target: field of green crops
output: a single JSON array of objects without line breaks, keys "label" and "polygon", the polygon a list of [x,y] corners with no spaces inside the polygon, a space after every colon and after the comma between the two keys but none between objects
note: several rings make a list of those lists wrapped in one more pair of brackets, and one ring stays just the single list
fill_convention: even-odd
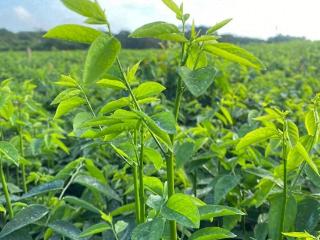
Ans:
[{"label": "field of green crops", "polygon": [[296,41],[271,44],[252,44],[241,46],[219,41],[218,30],[232,20],[227,19],[211,27],[204,33],[191,26],[188,33],[185,28],[190,16],[172,0],[162,0],[181,22],[179,26],[164,22],[156,22],[144,25],[131,33],[131,38],[151,38],[164,41],[160,49],[140,50],[121,49],[121,43],[111,32],[107,17],[97,1],[85,0],[61,0],[67,8],[87,18],[85,23],[105,26],[104,31],[77,24],[60,25],[49,30],[43,37],[88,44],[88,51],[63,51],[37,52],[29,49],[25,52],[0,52],[0,240],[179,240],[243,239],[248,240],[320,239],[320,151],[319,147],[320,121],[319,117],[320,97],[320,42]]}]

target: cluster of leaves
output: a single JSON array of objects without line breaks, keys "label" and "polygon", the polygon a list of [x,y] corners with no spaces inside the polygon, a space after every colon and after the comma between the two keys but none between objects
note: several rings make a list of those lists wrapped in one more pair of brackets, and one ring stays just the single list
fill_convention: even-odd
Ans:
[{"label": "cluster of leaves", "polygon": [[[123,64],[120,54],[121,44],[112,34],[105,14],[97,2],[86,0],[62,0],[67,7],[85,17],[87,23],[105,25],[106,33],[91,28],[72,24],[59,26],[49,31],[44,37],[54,38],[90,44],[86,58],[75,56],[75,66],[62,61],[60,71],[52,70],[53,66],[45,66],[43,70],[57,71],[50,77],[57,78],[57,72],[65,72],[54,85],[49,85],[45,75],[29,70],[30,78],[39,78],[39,89],[29,81],[19,84],[12,80],[1,81],[0,110],[1,137],[5,140],[0,143],[2,195],[0,209],[5,217],[0,239],[176,239],[221,239],[237,237],[243,239],[280,239],[284,236],[315,240],[319,222],[318,202],[319,178],[318,174],[319,96],[309,101],[311,95],[299,89],[299,85],[289,85],[290,98],[279,93],[288,92],[287,85],[272,86],[279,81],[279,67],[272,54],[264,56],[270,70],[259,75],[253,70],[262,68],[261,62],[245,50],[232,44],[220,43],[216,31],[228,23],[230,19],[220,22],[201,35],[193,25],[190,36],[185,33],[184,27],[190,16],[183,11],[183,5],[179,6],[169,0],[163,0],[182,23],[182,29],[170,23],[156,22],[142,26],[132,33],[133,38],[153,38],[172,42],[172,49],[146,53]],[[309,57],[296,69],[297,63],[278,53],[277,58],[289,62],[282,70],[286,73],[305,71],[309,78],[303,82],[304,89],[315,88],[316,81],[310,78],[317,73],[317,69],[309,69],[316,60],[312,47]],[[294,114],[281,111],[271,105],[292,110]],[[252,46],[263,60],[260,47]],[[221,59],[239,63],[240,68]],[[279,51],[287,52],[287,46],[282,46]],[[58,89],[64,89],[50,100]],[[303,49],[298,43],[291,43]],[[34,61],[30,55],[28,61]]]}]

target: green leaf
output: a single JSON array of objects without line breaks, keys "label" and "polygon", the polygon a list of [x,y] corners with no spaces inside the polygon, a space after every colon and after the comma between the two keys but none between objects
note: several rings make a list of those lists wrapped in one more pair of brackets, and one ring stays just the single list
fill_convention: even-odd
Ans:
[{"label": "green leaf", "polygon": [[69,76],[65,75],[61,75],[59,81],[55,82],[54,84],[61,86],[75,88],[79,87],[78,86],[78,84],[76,80]]},{"label": "green leaf", "polygon": [[173,0],[162,0],[163,3],[170,9],[174,12],[179,20],[182,20],[182,16],[183,18],[182,14],[183,14],[181,10]]},{"label": "green leaf", "polygon": [[305,119],[305,126],[309,135],[314,136],[314,135],[316,131],[316,120],[314,114],[314,112],[312,111],[310,111],[306,114]]},{"label": "green leaf", "polygon": [[302,159],[306,161],[311,168],[319,175],[319,173],[318,169],[316,165],[310,157],[308,153],[301,143],[299,142],[298,142],[295,147],[296,150],[299,155]]},{"label": "green leaf", "polygon": [[59,104],[61,102],[69,99],[80,94],[82,92],[78,89],[72,88],[68,88],[70,89],[67,89],[59,93],[51,103],[51,105]]},{"label": "green leaf", "polygon": [[102,107],[99,113],[99,114],[103,114],[111,112],[124,107],[129,106],[130,102],[129,98],[125,97],[112,101],[109,102]]},{"label": "green leaf", "polygon": [[65,40],[75,42],[91,44],[96,38],[102,34],[102,32],[95,30],[95,29],[79,25],[71,24],[67,24],[65,25],[61,25],[53,28],[48,31],[43,37],[45,38],[49,38]]},{"label": "green leaf", "polygon": [[156,218],[148,222],[138,225],[133,231],[131,238],[133,240],[161,240],[165,225],[165,219],[161,218]]},{"label": "green leaf", "polygon": [[314,199],[308,198],[304,199],[298,203],[298,208],[296,220],[295,225],[295,230],[298,231],[305,231],[312,232],[317,229],[316,228],[319,222],[320,218],[320,208],[319,210],[320,205],[318,201]]},{"label": "green leaf", "polygon": [[150,190],[154,193],[155,193],[161,196],[163,195],[163,185],[160,179],[156,177],[144,176],[143,179],[145,187]]},{"label": "green leaf", "polygon": [[0,158],[4,157],[3,156],[12,163],[16,165],[17,167],[19,164],[19,154],[17,150],[11,143],[3,141],[0,141]]},{"label": "green leaf", "polygon": [[214,187],[214,202],[215,204],[219,204],[227,195],[230,191],[238,185],[240,181],[240,177],[232,175],[222,175],[217,181]]},{"label": "green leaf", "polygon": [[72,240],[80,240],[79,236],[81,232],[80,231],[79,229],[69,222],[60,220],[54,222],[49,224],[48,227],[52,229],[55,232],[61,235],[62,236],[69,238]]},{"label": "green leaf", "polygon": [[119,215],[132,213],[135,209],[135,203],[128,203],[130,204],[126,204],[119,207],[111,212],[110,214],[112,217],[119,216]]},{"label": "green leaf", "polygon": [[195,232],[190,236],[189,240],[208,240],[223,239],[227,239],[236,237],[236,235],[225,229],[217,227],[206,227],[208,228],[203,228]]},{"label": "green leaf", "polygon": [[172,148],[172,143],[170,138],[168,134],[161,129],[155,122],[154,120],[144,113],[142,112],[137,112],[137,113],[141,118],[144,122],[150,131],[154,134],[170,149]]},{"label": "green leaf", "polygon": [[5,225],[0,233],[0,238],[2,238],[24,227],[34,223],[41,219],[48,213],[48,209],[45,206],[36,204],[35,205],[31,205],[23,209],[9,222]]},{"label": "green leaf", "polygon": [[135,120],[130,120],[132,121],[121,122],[117,123],[103,129],[99,132],[93,137],[102,137],[107,135],[111,135],[113,134],[117,135],[123,132],[126,132],[132,130],[137,129],[137,121]]},{"label": "green leaf", "polygon": [[153,82],[149,81],[150,82],[145,82],[139,85],[137,88],[133,89],[133,92],[138,101],[142,99],[159,95],[160,93],[166,89],[164,86],[157,82]]},{"label": "green leaf", "polygon": [[125,230],[127,228],[128,224],[128,223],[122,220],[120,220],[116,222],[114,228],[115,228],[115,232],[118,234]]},{"label": "green leaf", "polygon": [[104,34],[96,38],[92,44],[89,49],[84,68],[83,80],[85,83],[92,82],[96,82],[106,70],[112,66],[116,59],[119,53],[121,48],[121,44],[116,38],[108,36]]},{"label": "green leaf", "polygon": [[59,180],[57,179],[65,180],[70,177],[72,173],[83,160],[82,158],[79,158],[71,162],[66,165],[55,175],[54,180]]},{"label": "green leaf", "polygon": [[273,137],[277,136],[278,133],[276,129],[271,127],[262,127],[264,128],[259,128],[248,133],[243,137],[237,145],[236,148],[236,150],[240,150],[250,145],[260,143],[265,141]]},{"label": "green leaf", "polygon": [[97,1],[83,0],[62,0],[63,4],[68,8],[73,11],[81,15],[89,18],[89,20],[95,20],[99,22],[106,23],[107,23],[106,18],[104,12],[99,5]]},{"label": "green leaf", "polygon": [[75,108],[80,106],[84,104],[85,102],[86,101],[82,98],[77,96],[75,96],[68,99],[62,101],[58,106],[55,114],[54,119],[60,118],[62,115],[66,114],[75,109]]},{"label": "green leaf", "polygon": [[94,161],[90,159],[86,159],[85,162],[86,169],[87,169],[91,176],[95,177],[97,179],[102,183],[107,183],[107,181],[102,170],[101,170],[97,167],[96,166],[94,163]]},{"label": "green leaf", "polygon": [[298,128],[295,123],[291,122],[293,121],[288,120],[287,122],[288,130],[289,140],[291,144],[291,146],[294,146],[299,140],[299,132]]},{"label": "green leaf", "polygon": [[163,40],[175,41],[180,42],[186,42],[187,40],[180,32],[177,26],[164,22],[162,22],[158,21],[160,22],[155,22],[144,25],[141,27],[137,29],[132,33],[131,32],[130,37],[135,38],[153,38]]},{"label": "green leaf", "polygon": [[95,178],[91,177],[92,176],[82,175],[83,174],[79,175],[75,178],[74,182],[78,183],[92,190],[100,192],[102,194],[107,197],[117,200],[121,202],[121,200],[117,193],[112,189],[111,188],[109,185],[103,184]]},{"label": "green leaf", "polygon": [[[283,198],[282,194],[277,194],[270,199],[270,208],[268,216],[269,221],[268,219],[269,238],[272,239],[280,239],[280,238],[279,234],[281,225],[280,220],[281,222],[282,206]],[[290,231],[290,229],[294,229],[294,225],[296,217],[297,209],[297,204],[295,199],[293,196],[289,196],[286,203],[285,220],[284,228],[283,231]]]},{"label": "green leaf", "polygon": [[33,240],[28,231],[26,228],[22,228],[24,229],[21,229],[10,234],[5,236],[4,238],[0,238],[0,240]]},{"label": "green leaf", "polygon": [[117,90],[125,90],[126,88],[125,84],[120,81],[121,80],[107,79],[102,79],[97,82],[97,84],[102,86],[105,87]]},{"label": "green leaf", "polygon": [[208,67],[201,68],[194,70],[190,70],[189,68],[185,67],[180,67],[178,71],[179,74],[186,85],[188,89],[195,97],[199,97],[200,95],[204,94],[210,85],[212,84],[217,72],[217,70],[211,66],[206,66]]},{"label": "green leaf", "polygon": [[207,52],[211,54],[216,56],[221,57],[227,60],[238,63],[245,66],[254,68],[258,70],[262,68],[262,64],[261,63],[257,58],[247,51],[239,47],[232,44],[226,43],[216,43],[211,44],[206,44],[204,48]]},{"label": "green leaf", "polygon": [[137,63],[130,68],[128,69],[127,74],[127,80],[130,84],[131,83],[136,81],[136,74],[139,68],[141,61],[138,61]]},{"label": "green leaf", "polygon": [[162,112],[152,115],[151,117],[152,119],[157,125],[160,129],[169,134],[175,134],[176,132],[176,122],[172,112],[164,111],[166,112]]},{"label": "green leaf", "polygon": [[191,142],[185,142],[176,146],[175,153],[176,163],[178,168],[182,167],[193,158],[192,157],[195,148],[195,144]]},{"label": "green leaf", "polygon": [[229,23],[232,19],[233,18],[230,18],[226,19],[216,24],[207,31],[207,34],[211,34],[216,32],[216,31],[220,29]]},{"label": "green leaf", "polygon": [[161,212],[164,217],[169,220],[174,220],[178,223],[186,227],[195,228],[199,228],[200,222],[200,216],[198,208],[190,197],[190,196],[180,193],[178,193],[171,196],[164,207],[162,208]]},{"label": "green leaf", "polygon": [[289,232],[287,233],[281,233],[285,236],[298,238],[301,239],[299,238],[308,239],[306,240],[311,239],[315,239],[317,238],[313,236],[307,232]]},{"label": "green leaf", "polygon": [[206,206],[202,206],[199,208],[200,218],[202,220],[209,220],[216,217],[228,216],[237,215],[245,215],[245,213],[235,208],[226,206],[218,205],[204,205]]},{"label": "green leaf", "polygon": [[21,196],[20,200],[25,199],[36,196],[53,191],[57,191],[63,189],[64,183],[64,181],[60,180],[53,180],[55,181],[48,182],[34,187],[29,191]]},{"label": "green leaf", "polygon": [[186,64],[186,66],[190,69],[197,70],[195,69],[203,68],[207,67],[208,63],[207,56],[206,52],[197,44],[193,44],[190,49]]},{"label": "green leaf", "polygon": [[163,159],[160,153],[154,149],[149,147],[144,147],[144,151],[143,152],[144,156],[144,160],[147,161],[151,162],[154,166],[156,170],[160,170],[163,164]]},{"label": "green leaf", "polygon": [[96,234],[104,232],[111,229],[111,226],[109,224],[103,223],[97,223],[99,224],[95,224],[85,229],[85,230],[78,236],[82,238],[89,237]]},{"label": "green leaf", "polygon": [[80,207],[84,209],[100,215],[100,210],[92,204],[82,199],[72,196],[66,196],[62,199],[65,201],[70,204],[74,205],[76,207]]}]

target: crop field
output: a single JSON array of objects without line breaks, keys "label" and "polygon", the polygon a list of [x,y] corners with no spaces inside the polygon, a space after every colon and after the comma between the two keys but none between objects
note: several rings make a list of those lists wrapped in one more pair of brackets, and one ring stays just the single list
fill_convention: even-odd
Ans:
[{"label": "crop field", "polygon": [[0,240],[79,240],[83,239],[102,240],[184,240],[241,239],[250,240],[319,239],[320,223],[320,152],[319,145],[320,121],[319,117],[320,95],[320,43],[305,40],[279,43],[263,43],[240,45],[220,42],[215,32],[229,23],[229,19],[216,24],[205,33],[198,33],[193,26],[188,34],[184,28],[189,16],[171,0],[162,0],[182,24],[182,30],[176,26],[165,22],[157,22],[141,26],[130,35],[134,38],[153,38],[165,41],[159,49],[135,50],[122,49],[119,41],[111,33],[109,24],[98,3],[88,0],[81,1],[84,7],[76,0],[63,0],[66,7],[88,18],[87,23],[106,25],[106,33],[86,26],[71,24],[58,26],[48,31],[44,37],[89,44],[88,50],[16,51],[0,51]]}]

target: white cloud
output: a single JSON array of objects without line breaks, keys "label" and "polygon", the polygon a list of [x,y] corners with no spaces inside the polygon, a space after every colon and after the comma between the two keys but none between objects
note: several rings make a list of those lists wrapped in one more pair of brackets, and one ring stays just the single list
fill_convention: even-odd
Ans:
[{"label": "white cloud", "polygon": [[15,14],[20,20],[27,21],[33,21],[33,17],[31,13],[26,9],[22,6],[17,6],[13,8]]}]

